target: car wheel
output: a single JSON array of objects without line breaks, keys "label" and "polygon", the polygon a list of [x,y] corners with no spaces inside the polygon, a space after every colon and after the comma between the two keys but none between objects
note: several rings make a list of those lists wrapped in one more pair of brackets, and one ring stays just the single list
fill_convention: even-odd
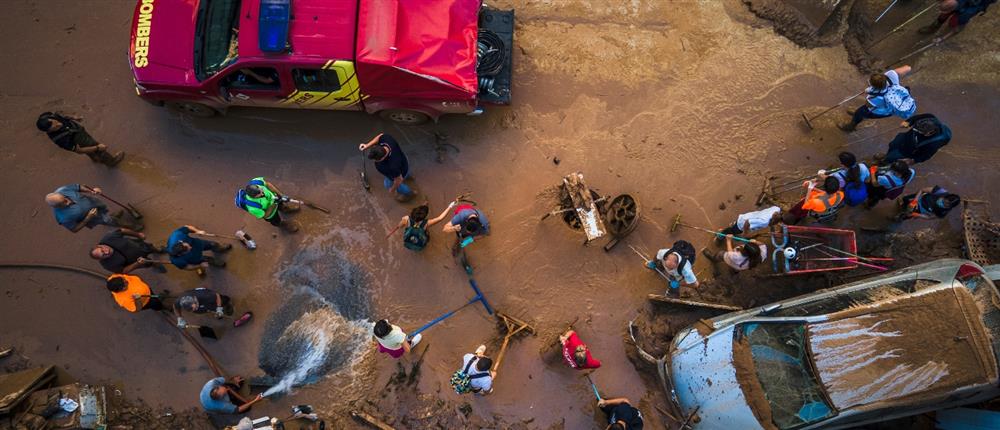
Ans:
[{"label": "car wheel", "polygon": [[378,112],[381,118],[405,125],[417,125],[427,122],[430,118],[427,114],[417,111],[401,109],[390,109]]},{"label": "car wheel", "polygon": [[214,109],[204,104],[193,102],[181,102],[173,101],[171,102],[165,102],[164,105],[168,108],[177,112],[191,115],[197,117],[201,117],[205,118],[215,116],[218,112]]}]

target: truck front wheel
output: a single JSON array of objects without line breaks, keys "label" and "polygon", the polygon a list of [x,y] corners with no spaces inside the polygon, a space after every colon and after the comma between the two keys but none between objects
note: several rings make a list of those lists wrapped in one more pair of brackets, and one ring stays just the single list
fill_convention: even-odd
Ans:
[{"label": "truck front wheel", "polygon": [[164,103],[164,106],[177,112],[192,115],[192,116],[205,118],[215,116],[218,112],[214,109],[206,105],[197,102],[177,101],[169,101]]},{"label": "truck front wheel", "polygon": [[389,109],[378,112],[381,118],[405,125],[418,125],[426,122],[431,118],[426,114],[418,111],[402,109]]}]

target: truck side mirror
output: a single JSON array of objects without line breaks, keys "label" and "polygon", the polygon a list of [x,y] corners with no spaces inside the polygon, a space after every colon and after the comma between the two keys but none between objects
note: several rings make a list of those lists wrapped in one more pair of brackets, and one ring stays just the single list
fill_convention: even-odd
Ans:
[{"label": "truck side mirror", "polygon": [[782,307],[781,304],[777,303],[773,303],[762,307],[761,310],[761,314],[766,315],[772,314],[778,310]]}]

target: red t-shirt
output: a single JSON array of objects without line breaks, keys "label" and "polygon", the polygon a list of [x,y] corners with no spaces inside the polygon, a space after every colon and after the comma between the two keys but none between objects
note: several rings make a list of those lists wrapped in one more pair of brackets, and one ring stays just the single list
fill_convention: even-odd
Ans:
[{"label": "red t-shirt", "polygon": [[586,360],[583,366],[578,366],[574,358],[574,354],[578,345],[585,345],[580,339],[574,331],[563,345],[563,355],[566,362],[574,369],[595,369],[601,367],[601,363],[598,359],[593,358],[589,349],[586,350]]}]

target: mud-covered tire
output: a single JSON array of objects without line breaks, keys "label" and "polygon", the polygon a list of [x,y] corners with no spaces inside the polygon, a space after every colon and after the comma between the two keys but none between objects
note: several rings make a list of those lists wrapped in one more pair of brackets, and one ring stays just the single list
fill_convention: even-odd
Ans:
[{"label": "mud-covered tire", "polygon": [[379,116],[383,119],[389,120],[404,125],[417,125],[425,123],[430,119],[429,115],[418,111],[403,109],[388,109],[379,112]]},{"label": "mud-covered tire", "polygon": [[195,102],[175,101],[169,101],[164,103],[165,107],[173,111],[197,117],[208,118],[216,115],[219,113],[215,109],[207,105]]}]

